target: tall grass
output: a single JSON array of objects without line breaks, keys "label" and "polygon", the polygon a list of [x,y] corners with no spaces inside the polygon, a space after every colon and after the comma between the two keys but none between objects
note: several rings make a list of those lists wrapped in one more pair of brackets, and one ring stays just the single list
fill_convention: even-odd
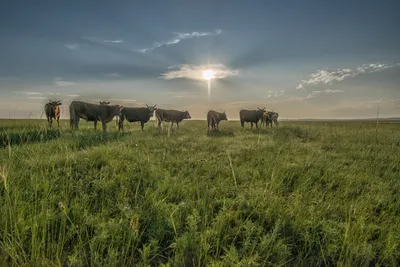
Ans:
[{"label": "tall grass", "polygon": [[110,134],[93,131],[89,126],[72,133],[64,122],[60,130],[43,128],[43,122],[32,123],[27,131],[22,122],[11,121],[0,123],[3,135],[12,140],[0,152],[0,264],[30,266],[135,266],[207,266],[211,265],[268,266],[282,265],[319,266],[333,265],[348,266],[395,266],[400,264],[400,156],[400,124],[379,123],[379,137],[375,143],[376,123],[281,123],[279,128],[256,130],[242,129],[237,121],[221,123],[221,132],[207,133],[206,122],[185,121],[178,130],[159,132],[148,124],[143,133],[136,124],[127,125],[125,133],[118,133],[109,125]]}]

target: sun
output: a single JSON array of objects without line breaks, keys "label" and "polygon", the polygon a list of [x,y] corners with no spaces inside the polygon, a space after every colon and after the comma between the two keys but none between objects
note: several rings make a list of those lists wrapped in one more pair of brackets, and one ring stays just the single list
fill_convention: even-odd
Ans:
[{"label": "sun", "polygon": [[210,80],[215,78],[215,71],[214,71],[211,69],[206,69],[208,70],[204,70],[203,73],[203,78],[206,80]]}]

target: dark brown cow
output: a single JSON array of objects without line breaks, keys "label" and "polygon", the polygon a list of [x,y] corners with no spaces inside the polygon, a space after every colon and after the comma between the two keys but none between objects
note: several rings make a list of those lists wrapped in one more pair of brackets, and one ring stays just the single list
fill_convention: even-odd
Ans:
[{"label": "dark brown cow", "polygon": [[251,130],[253,127],[253,123],[257,124],[256,125],[257,130],[258,128],[258,123],[261,118],[262,120],[262,117],[265,111],[265,108],[262,109],[258,108],[258,110],[246,110],[244,109],[240,110],[239,114],[241,126],[244,127],[244,123],[246,122],[250,122],[251,124]]},{"label": "dark brown cow", "polygon": [[158,128],[162,130],[162,122],[171,122],[171,130],[174,122],[175,124],[176,122],[177,128],[179,128],[179,124],[182,120],[187,119],[191,119],[191,117],[188,111],[183,112],[181,111],[175,110],[171,110],[157,109],[156,112],[156,118],[158,121]]},{"label": "dark brown cow", "polygon": [[52,126],[53,120],[54,118],[57,122],[58,127],[59,127],[60,111],[60,110],[59,106],[62,105],[61,101],[52,101],[50,100],[48,104],[47,102],[44,108],[48,123],[51,128]]},{"label": "dark brown cow", "polygon": [[98,102],[101,104],[99,105],[109,105],[110,103],[111,102],[103,101]]},{"label": "dark brown cow", "polygon": [[222,113],[214,111],[215,110],[209,110],[207,114],[208,130],[210,130],[210,125],[212,130],[219,129],[219,124],[221,120],[228,120],[225,112]]},{"label": "dark brown cow", "polygon": [[121,109],[124,107],[117,105],[105,105],[93,104],[80,101],[73,101],[70,105],[69,109],[70,113],[70,124],[71,128],[78,129],[79,121],[81,118],[87,121],[93,121],[95,130],[97,129],[97,122],[101,120],[104,133],[107,127],[107,123],[111,121],[116,116],[121,116]]},{"label": "dark brown cow", "polygon": [[118,130],[123,130],[123,123],[125,119],[129,122],[140,122],[142,131],[143,131],[144,125],[144,124],[148,122],[153,115],[154,111],[157,110],[156,105],[152,107],[147,105],[145,106],[147,107],[139,107],[135,108],[127,107],[122,108],[121,113],[121,115],[117,121]]}]

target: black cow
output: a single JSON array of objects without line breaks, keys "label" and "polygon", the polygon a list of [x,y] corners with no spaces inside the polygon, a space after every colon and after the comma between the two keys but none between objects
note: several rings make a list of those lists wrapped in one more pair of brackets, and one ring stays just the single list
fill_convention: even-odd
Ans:
[{"label": "black cow", "polygon": [[125,119],[129,122],[138,122],[142,125],[140,126],[143,132],[144,124],[148,122],[153,115],[154,111],[157,110],[156,105],[152,107],[147,105],[145,106],[147,107],[126,107],[122,108],[121,113],[122,114],[117,121],[118,130],[123,130],[123,123]]},{"label": "black cow", "polygon": [[53,120],[54,118],[57,122],[58,127],[59,127],[60,111],[60,107],[58,106],[62,105],[61,101],[51,101],[50,99],[49,103],[46,103],[44,109],[47,119],[49,126],[52,127]]},{"label": "black cow", "polygon": [[244,123],[246,122],[250,122],[251,124],[251,130],[253,127],[253,123],[257,124],[256,125],[257,130],[258,128],[258,123],[261,118],[262,120],[262,117],[265,111],[265,108],[262,109],[258,108],[258,110],[246,110],[244,109],[240,110],[239,114],[241,126],[244,127]]},{"label": "black cow", "polygon": [[210,125],[212,129],[213,130],[217,129],[219,128],[219,124],[221,120],[228,120],[225,112],[222,113],[214,111],[215,110],[209,110],[207,114],[208,130],[210,130]]},{"label": "black cow", "polygon": [[184,111],[171,110],[157,109],[156,112],[156,118],[158,122],[158,128],[162,130],[162,122],[171,122],[171,130],[174,122],[175,124],[176,122],[177,128],[179,128],[179,124],[182,120],[187,119],[191,119],[191,117],[188,111]]}]

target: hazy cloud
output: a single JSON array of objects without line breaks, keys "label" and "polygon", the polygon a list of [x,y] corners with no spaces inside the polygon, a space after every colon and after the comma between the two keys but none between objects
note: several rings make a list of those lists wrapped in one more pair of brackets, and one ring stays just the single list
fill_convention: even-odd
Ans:
[{"label": "hazy cloud", "polygon": [[323,70],[319,70],[315,72],[310,74],[310,79],[306,80],[302,80],[302,83],[297,86],[296,89],[303,89],[305,84],[315,85],[322,84],[330,84],[335,81],[338,82],[342,81],[346,78],[351,77],[355,77],[361,74],[370,73],[381,71],[398,66],[399,66],[399,63],[395,64],[377,63],[372,63],[368,64],[364,64],[354,69],[345,68],[347,69]]},{"label": "hazy cloud", "polygon": [[81,47],[77,44],[66,44],[65,47],[72,50],[76,50],[80,48]]},{"label": "hazy cloud", "polygon": [[76,84],[73,82],[64,81],[63,79],[59,77],[60,78],[55,78],[54,81],[55,84],[59,86],[72,86]]},{"label": "hazy cloud", "polygon": [[239,74],[239,70],[230,69],[222,64],[218,64],[196,65],[191,65],[186,64],[182,65],[178,65],[169,67],[169,69],[179,69],[177,70],[172,70],[162,74],[161,78],[167,80],[183,78],[185,79],[200,80],[204,80],[203,72],[207,70],[213,70],[213,79],[222,79],[231,76],[235,76]]},{"label": "hazy cloud", "polygon": [[84,36],[83,38],[82,36],[82,39],[88,41],[101,44],[114,44],[123,43],[124,41],[119,39],[115,40],[110,40],[104,39],[93,37]]},{"label": "hazy cloud", "polygon": [[156,42],[151,47],[137,50],[138,51],[142,53],[147,53],[145,52],[151,51],[162,46],[166,46],[176,44],[182,41],[182,40],[196,38],[207,36],[217,35],[221,33],[223,31],[219,29],[218,29],[213,32],[201,32],[181,33],[174,33],[174,37],[166,41]]}]

